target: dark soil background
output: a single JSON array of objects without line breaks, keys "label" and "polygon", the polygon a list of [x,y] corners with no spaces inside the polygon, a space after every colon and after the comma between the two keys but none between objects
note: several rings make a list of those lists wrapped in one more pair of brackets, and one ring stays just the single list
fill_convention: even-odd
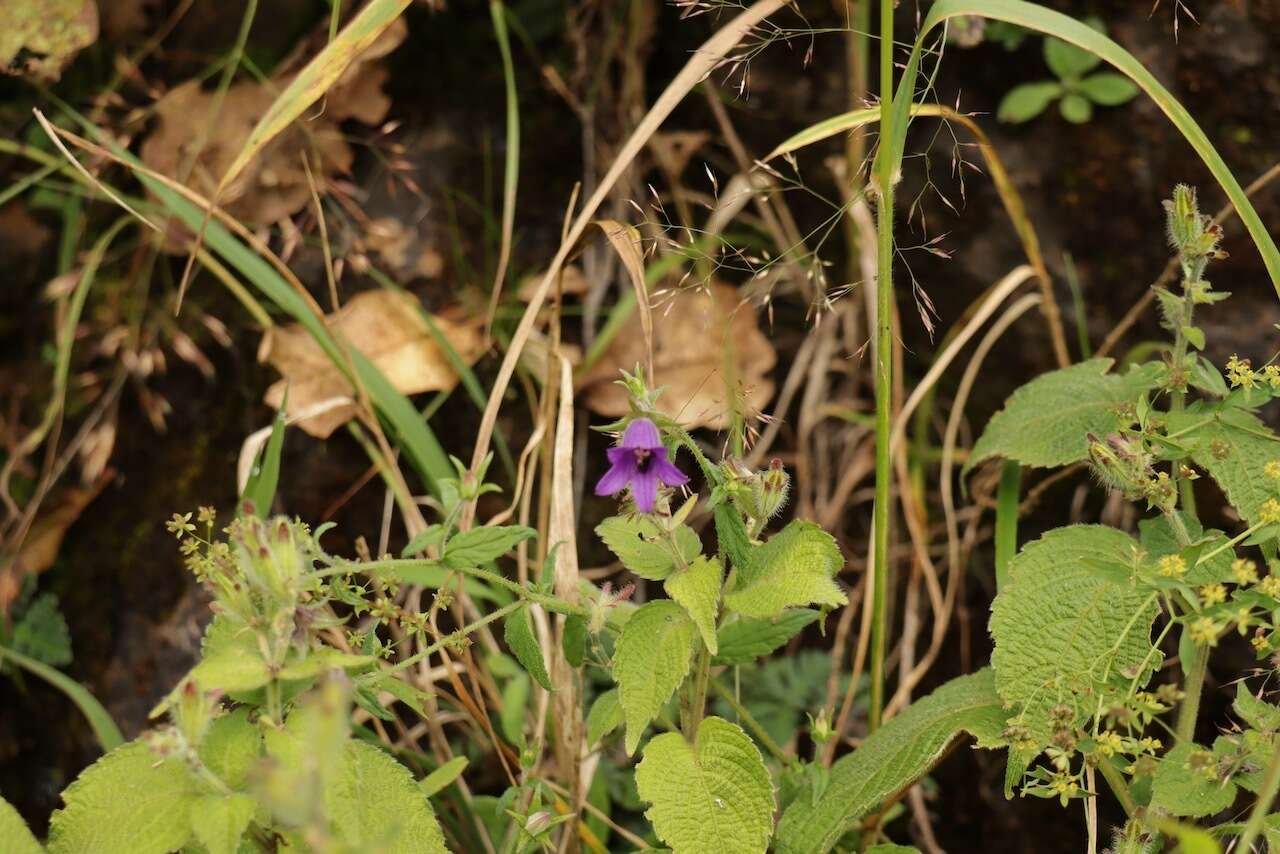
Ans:
[{"label": "dark soil background", "polygon": [[[147,711],[191,665],[207,610],[162,524],[169,514],[202,505],[232,506],[236,457],[242,438],[271,417],[260,399],[273,374],[254,360],[257,336],[220,292],[194,296],[233,327],[234,348],[217,351],[212,382],[176,359],[155,386],[174,405],[165,432],[156,432],[126,392],[111,483],[74,525],[40,588],[58,593],[73,634],[75,660],[68,672],[93,690],[131,738],[145,727]],[[1216,211],[1224,201],[1199,159],[1154,104],[1141,97],[1119,108],[1099,108],[1083,127],[1065,123],[1054,107],[1026,126],[1001,125],[993,117],[1001,96],[1019,82],[1047,78],[1038,37],[1014,51],[987,42],[969,50],[950,46],[938,81],[937,100],[975,112],[1008,166],[1040,236],[1078,358],[1063,259],[1070,252],[1081,282],[1088,332],[1095,347],[1161,271],[1167,259],[1161,204],[1177,181],[1200,186],[1205,210]],[[1187,106],[1244,185],[1280,160],[1280,0],[1189,0],[1175,42],[1173,2],[1051,2],[1047,4],[1077,16],[1093,14]],[[446,187],[493,201],[503,142],[503,85],[486,4],[456,2],[445,10],[411,7],[408,40],[389,58],[392,117],[429,199]],[[562,0],[512,2],[529,40],[516,42],[524,136],[516,268],[530,270],[546,263],[559,238],[563,206],[583,173],[581,128],[572,113],[536,73],[536,62],[567,62]],[[951,170],[951,138],[920,120],[907,149],[930,157],[930,177],[960,212],[925,193],[926,233],[917,217],[899,238],[907,246],[944,234],[950,261],[918,250],[906,255],[915,277],[933,300],[944,330],[978,293],[1023,260],[1019,245],[986,175],[968,171],[963,196]],[[1079,851],[1084,844],[1081,809],[1033,799],[1003,801],[1003,757],[959,747],[937,772],[934,827],[947,851]],[[0,679],[0,788],[40,833],[63,788],[98,754],[90,732],[65,697],[32,680]],[[774,45],[751,61],[749,90],[730,110],[748,148],[758,157],[793,131],[846,108],[843,40],[836,34],[809,39]],[[44,233],[0,225],[0,383],[38,384],[51,320],[40,289],[52,275],[57,219],[31,211]],[[1210,270],[1215,285],[1236,295],[1203,318],[1215,362],[1234,352],[1264,360],[1273,351],[1280,304],[1247,237],[1235,221],[1227,226],[1229,260]],[[359,448],[340,433],[326,443],[289,433],[279,507],[316,522],[367,466]],[[199,3],[142,72],[174,86],[234,38],[242,3]],[[992,356],[970,409],[977,424],[1012,390],[1054,362],[1044,325],[1028,320],[1016,325]],[[715,15],[683,21],[672,6],[662,6],[643,61],[650,101],[706,36]],[[264,0],[249,43],[255,56],[278,56],[323,18],[327,3]],[[0,80],[0,134],[23,137],[41,95],[17,80]],[[981,666],[989,651],[984,622],[993,587],[988,568],[970,568],[970,666]],[[83,104],[103,77],[107,54],[101,44],[81,55],[54,91]],[[379,490],[360,492],[334,515],[341,536],[376,535],[382,510]],[[467,458],[476,420],[474,408],[447,406],[432,422],[449,451]],[[904,336],[909,348],[908,379],[922,375],[933,347],[903,289]],[[711,131],[711,153],[729,162],[704,100],[692,96],[667,123],[668,129]],[[1072,489],[1052,489],[1025,525],[1024,539],[1061,522]],[[824,196],[837,195],[820,161],[841,147],[835,139],[799,159],[807,180]],[[804,329],[784,314],[773,331],[782,378]],[[1264,223],[1280,223],[1279,186],[1262,190],[1254,200]],[[820,29],[842,23],[828,3],[804,2],[807,25]],[[900,200],[913,199],[924,187],[922,160],[909,160]],[[441,279],[414,286],[428,304],[449,294],[453,260]],[[461,232],[476,237],[463,254],[483,252],[484,224],[464,209]],[[295,268],[316,293],[324,292],[322,268],[304,254]],[[959,638],[931,677],[940,682],[960,672]],[[382,178],[374,159],[359,153],[353,180],[375,184]],[[927,4],[907,1],[899,9],[898,32],[907,34]],[[795,193],[796,216],[813,227],[824,212]],[[838,232],[821,252],[848,279]],[[1151,313],[1126,340],[1127,346],[1159,333]],[[19,164],[0,160],[0,187],[20,173]],[[1225,708],[1225,691],[1209,690],[1208,710]],[[497,368],[491,356],[476,366],[482,382]],[[779,24],[807,26],[794,12],[783,12]],[[1123,820],[1107,806],[1103,822]]]}]

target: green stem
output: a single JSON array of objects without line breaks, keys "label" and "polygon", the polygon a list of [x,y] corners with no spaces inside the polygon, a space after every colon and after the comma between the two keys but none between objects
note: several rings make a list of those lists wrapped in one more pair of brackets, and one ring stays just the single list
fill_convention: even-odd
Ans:
[{"label": "green stem", "polygon": [[1234,850],[1247,853],[1252,851],[1252,845],[1262,831],[1266,817],[1270,814],[1272,806],[1280,789],[1280,740],[1277,740],[1277,745],[1266,771],[1262,785],[1246,826]]},{"label": "green stem", "polygon": [[[876,160],[879,201],[877,208],[877,243],[878,247],[876,341],[875,355],[876,445],[874,524],[874,559],[872,580],[871,651],[870,671],[871,693],[868,724],[871,732],[879,727],[884,700],[889,533],[892,476],[890,454],[892,387],[892,314],[894,303],[892,272],[893,253],[894,159],[888,151],[881,151]],[[893,0],[880,0],[880,127],[882,141],[894,139],[893,114]]]},{"label": "green stem", "polygon": [[729,704],[745,727],[753,734],[762,747],[783,765],[787,766],[795,764],[795,759],[787,754],[785,750],[777,744],[763,727],[737,698],[734,693],[715,679],[711,679],[710,684],[717,694]]},{"label": "green stem", "polygon": [[689,682],[685,705],[681,711],[681,729],[687,740],[693,741],[704,715],[711,658],[710,653],[704,644],[699,644],[693,676]]},{"label": "green stem", "polygon": [[518,600],[501,607],[459,630],[454,632],[429,646],[419,652],[388,668],[388,672],[394,673],[408,668],[442,649],[449,644],[478,630],[483,627],[500,619],[526,604],[523,600]]},{"label": "green stem", "polygon": [[373,574],[381,572],[395,573],[396,569],[409,569],[427,566],[444,568],[488,582],[507,589],[525,601],[543,606],[549,610],[568,615],[587,616],[587,608],[570,603],[558,597],[533,590],[500,574],[477,567],[453,566],[445,567],[438,561],[427,559],[390,559],[360,563],[341,563],[313,573],[311,577],[322,578],[347,573],[360,573]]},{"label": "green stem", "polygon": [[1132,817],[1137,807],[1130,792],[1127,784],[1122,775],[1108,759],[1104,757],[1097,766],[1107,784],[1112,790],[1128,817]]},{"label": "green stem", "polygon": [[1184,686],[1185,696],[1179,711],[1175,733],[1179,742],[1189,742],[1193,740],[1203,686],[1211,647],[1207,644],[1196,646],[1196,653],[1189,670]]}]

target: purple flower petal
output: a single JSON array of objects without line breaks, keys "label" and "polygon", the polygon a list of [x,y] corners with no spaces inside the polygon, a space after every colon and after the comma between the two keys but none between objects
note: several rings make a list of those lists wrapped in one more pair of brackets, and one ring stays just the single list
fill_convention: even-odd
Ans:
[{"label": "purple flower petal", "polygon": [[661,447],[660,437],[656,425],[648,418],[637,418],[628,425],[623,435],[620,447],[630,449],[644,449],[651,450]]},{"label": "purple flower petal", "polygon": [[631,494],[638,510],[642,513],[652,513],[656,499],[658,486],[658,478],[652,467],[642,471],[637,470],[631,477]]},{"label": "purple flower petal", "polygon": [[626,487],[636,473],[635,459],[630,452],[625,452],[625,455],[615,460],[610,453],[613,464],[596,485],[595,494],[599,496],[614,495]]},{"label": "purple flower petal", "polygon": [[654,452],[653,457],[647,469],[663,483],[672,487],[684,485],[689,481],[689,477],[686,475],[667,459],[667,453],[665,449],[660,449]]}]

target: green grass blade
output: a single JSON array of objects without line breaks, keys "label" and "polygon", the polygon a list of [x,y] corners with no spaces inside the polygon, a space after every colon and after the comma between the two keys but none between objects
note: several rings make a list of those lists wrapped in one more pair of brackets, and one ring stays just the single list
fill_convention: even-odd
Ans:
[{"label": "green grass blade", "polygon": [[63,692],[84,714],[103,749],[106,753],[125,742],[119,729],[107,711],[88,690],[65,674],[43,663],[27,657],[5,646],[0,646],[0,661],[9,660]]},{"label": "green grass blade", "polygon": [[242,501],[252,502],[256,514],[261,518],[266,518],[270,513],[278,484],[283,437],[287,426],[287,412],[288,390],[286,389],[280,408],[273,423],[269,439],[259,458],[256,460],[241,497]]}]

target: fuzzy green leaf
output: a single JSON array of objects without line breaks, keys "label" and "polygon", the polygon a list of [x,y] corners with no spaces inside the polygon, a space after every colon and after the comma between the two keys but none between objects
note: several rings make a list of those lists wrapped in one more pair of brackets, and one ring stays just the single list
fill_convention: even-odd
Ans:
[{"label": "fuzzy green leaf", "polygon": [[[595,532],[629,571],[643,578],[656,581],[663,580],[679,566],[669,544],[661,540],[661,533],[656,523],[646,517],[615,516],[606,519],[596,527]],[[696,533],[685,525],[676,527],[674,539],[681,555],[681,562],[686,565],[694,560],[701,551],[701,544]]]},{"label": "fuzzy green leaf", "polygon": [[209,791],[182,762],[170,759],[162,760],[141,741],[134,741],[120,747],[101,758],[81,774],[63,793],[65,807],[53,813],[48,844],[49,854],[167,854],[186,845],[192,835],[191,811]]},{"label": "fuzzy green leaf", "polygon": [[507,616],[504,622],[504,639],[521,666],[547,691],[552,691],[551,681],[545,664],[542,650],[533,627],[528,605],[519,608]]},{"label": "fuzzy green leaf", "polygon": [[0,850],[12,854],[44,854],[44,849],[38,842],[14,807],[0,797]]},{"label": "fuzzy green leaf", "polygon": [[1264,701],[1252,695],[1243,680],[1237,684],[1237,693],[1232,707],[1234,711],[1249,727],[1262,732],[1273,732],[1280,731],[1280,707]]},{"label": "fuzzy green leaf", "polygon": [[587,745],[594,745],[623,723],[623,713],[618,690],[614,689],[600,694],[593,703],[588,713],[586,722],[587,730]]},{"label": "fuzzy green leaf", "polygon": [[1063,91],[1061,85],[1054,81],[1040,81],[1017,85],[1002,98],[997,111],[997,120],[1007,123],[1023,123],[1040,115]]},{"label": "fuzzy green leaf", "polygon": [[915,703],[870,735],[856,751],[843,757],[832,766],[827,787],[815,802],[810,796],[801,796],[783,812],[774,846],[780,854],[817,854],[828,851],[853,824],[908,787],[934,767],[963,732],[976,736],[979,747],[1002,747],[1001,735],[1007,715],[996,692],[992,670],[986,669],[951,681]]},{"label": "fuzzy green leaf", "polygon": [[834,539],[819,526],[810,522],[794,520],[764,544],[754,549],[746,566],[740,568],[736,585],[726,598],[727,606],[743,616],[761,618],[775,617],[789,607],[817,604],[838,607],[846,603],[847,596],[833,579],[843,564],[843,558]]},{"label": "fuzzy green leaf", "polygon": [[1223,490],[1231,503],[1251,525],[1258,523],[1261,508],[1267,499],[1280,496],[1276,482],[1265,475],[1264,470],[1266,463],[1280,458],[1280,438],[1252,413],[1236,408],[1218,406],[1209,408],[1193,407],[1183,413],[1169,416],[1169,432],[1188,430],[1179,436],[1177,441],[1190,449],[1193,462],[1207,471]]},{"label": "fuzzy green leaf", "polygon": [[642,606],[628,620],[617,642],[613,663],[613,676],[618,685],[626,726],[625,747],[628,754],[633,753],[645,729],[683,681],[689,671],[697,630],[691,618],[678,603],[668,600],[658,600]]},{"label": "fuzzy green leaf", "polygon": [[1151,649],[1150,630],[1158,609],[1154,600],[1127,583],[1117,583],[1094,569],[1092,563],[1124,564],[1139,544],[1118,529],[1097,525],[1076,525],[1053,530],[1026,546],[1010,564],[1011,580],[993,603],[990,628],[995,644],[992,661],[1001,698],[1018,709],[1018,719],[1038,745],[1046,745],[1051,735],[1050,709],[1065,703],[1080,721],[1114,692],[1125,692],[1136,674],[1140,688],[1160,660],[1160,653]]},{"label": "fuzzy green leaf", "polygon": [[1186,817],[1200,817],[1214,814],[1228,808],[1236,798],[1237,786],[1231,781],[1217,781],[1208,779],[1198,770],[1190,767],[1192,756],[1197,753],[1208,753],[1207,749],[1193,743],[1182,743],[1174,747],[1159,761],[1152,785],[1151,808],[1166,810],[1170,815]]},{"label": "fuzzy green leaf", "polygon": [[366,743],[355,741],[347,745],[344,771],[326,788],[325,799],[335,830],[351,850],[376,851],[386,854],[448,854],[442,833],[429,802],[407,769],[384,751]]},{"label": "fuzzy green leaf", "polygon": [[[1151,560],[1183,551],[1170,525],[1164,515],[1140,521],[1138,525],[1141,545]],[[1182,580],[1194,587],[1232,580],[1231,566],[1234,558],[1234,551],[1229,548],[1221,551],[1203,563],[1188,562],[1188,567]],[[1209,554],[1227,541],[1226,535],[1216,530],[1204,531],[1198,519],[1193,514],[1179,513],[1193,542],[1203,544],[1198,553]]]},{"label": "fuzzy green leaf", "polygon": [[1107,373],[1113,361],[1108,358],[1096,358],[1063,369],[1045,373],[1015,391],[1000,412],[993,416],[973,449],[965,466],[965,472],[985,459],[1000,456],[1035,468],[1064,465],[1086,459],[1088,451],[1087,434],[1104,436],[1117,430],[1122,423],[1118,412],[1132,406],[1142,392],[1156,386],[1160,367],[1153,365],[1140,366],[1123,375]]},{"label": "fuzzy green leaf", "polygon": [[72,662],[72,652],[70,636],[66,622],[58,606],[57,597],[52,594],[43,594],[33,600],[13,627],[11,645],[14,650],[35,660],[54,667],[60,667]]},{"label": "fuzzy green leaf", "polygon": [[713,655],[717,652],[716,622],[723,572],[720,562],[713,558],[700,557],[686,568],[677,570],[664,581],[664,588],[670,597],[684,607],[697,627],[705,644]]},{"label": "fuzzy green leaf", "polygon": [[245,794],[219,795],[202,796],[193,804],[191,819],[195,837],[207,850],[209,854],[237,854],[241,839],[255,813],[257,803]]},{"label": "fuzzy green leaf", "polygon": [[1139,94],[1139,88],[1125,76],[1112,72],[1100,72],[1084,78],[1078,85],[1079,91],[1095,103],[1104,106],[1116,106],[1127,102]]},{"label": "fuzzy green leaf", "polygon": [[775,619],[738,618],[721,626],[717,635],[719,650],[712,663],[719,665],[747,664],[778,649],[806,627],[818,619],[820,615],[818,611],[807,609],[792,609],[784,612]]},{"label": "fuzzy green leaf", "polygon": [[676,854],[704,854],[711,851],[727,854],[763,854],[769,842],[775,805],[771,780],[757,746],[738,726],[715,716],[702,720],[692,746],[678,733],[665,733],[650,740],[635,773],[639,797],[651,805],[645,814],[660,839]]},{"label": "fuzzy green leaf", "polygon": [[447,542],[442,560],[448,566],[466,568],[481,566],[490,562],[505,554],[521,542],[535,536],[537,532],[530,528],[518,526],[485,527],[471,529],[456,535]]},{"label": "fuzzy green leaf", "polygon": [[211,771],[231,789],[238,789],[244,786],[250,770],[262,755],[262,737],[257,725],[250,722],[248,709],[243,707],[218,718],[211,724],[199,747],[200,758]]},{"label": "fuzzy green leaf", "polygon": [[588,631],[587,619],[580,615],[568,615],[565,620],[562,636],[562,649],[567,663],[574,668],[582,667],[584,661]]}]

